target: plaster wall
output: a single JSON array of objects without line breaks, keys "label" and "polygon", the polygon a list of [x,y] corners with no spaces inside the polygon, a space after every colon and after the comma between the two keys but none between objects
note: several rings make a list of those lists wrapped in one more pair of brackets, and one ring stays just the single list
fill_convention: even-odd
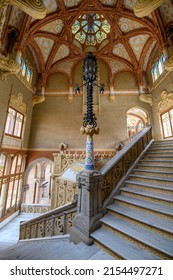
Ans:
[{"label": "plaster wall", "polygon": [[[61,142],[69,143],[68,144],[69,149],[84,149],[85,147],[86,136],[80,134],[80,127],[82,126],[83,118],[82,106],[83,100],[82,95],[75,95],[72,103],[68,103],[67,96],[46,97],[45,102],[39,104],[34,107],[32,121],[29,148],[32,149],[58,149]],[[138,106],[148,112],[152,124],[152,113],[150,105],[142,102],[138,99],[138,95],[132,95],[130,96],[126,95],[116,96],[114,102],[110,102],[109,95],[100,95],[100,107],[101,109],[100,113],[96,113],[98,126],[101,134],[94,136],[95,149],[113,149],[116,142],[122,141],[127,138],[126,112],[133,106]]]}]

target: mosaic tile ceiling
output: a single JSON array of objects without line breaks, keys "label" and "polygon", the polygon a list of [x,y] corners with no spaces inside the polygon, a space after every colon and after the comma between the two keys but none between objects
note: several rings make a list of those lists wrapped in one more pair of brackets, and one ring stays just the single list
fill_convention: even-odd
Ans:
[{"label": "mosaic tile ceiling", "polygon": [[[47,76],[60,70],[70,77],[73,65],[82,60],[88,51],[92,51],[97,57],[105,62],[110,69],[110,73],[113,75],[121,71],[130,71],[134,73],[139,73],[139,71],[147,71],[148,63],[157,45],[161,49],[165,44],[165,38],[162,31],[164,27],[158,28],[161,22],[160,15],[165,26],[173,19],[173,6],[170,0],[165,1],[160,8],[160,14],[154,11],[152,14],[144,18],[138,18],[134,15],[133,8],[136,0],[97,0],[93,1],[83,0],[43,0],[47,10],[47,14],[45,18],[40,20],[36,20],[29,17],[24,20],[24,13],[19,10],[15,7],[11,8],[11,14],[8,25],[13,26],[24,34],[22,35],[19,42],[20,48],[24,50],[29,49],[33,55],[39,60],[39,67],[38,72],[42,69]],[[23,22],[22,29],[20,23]]]}]

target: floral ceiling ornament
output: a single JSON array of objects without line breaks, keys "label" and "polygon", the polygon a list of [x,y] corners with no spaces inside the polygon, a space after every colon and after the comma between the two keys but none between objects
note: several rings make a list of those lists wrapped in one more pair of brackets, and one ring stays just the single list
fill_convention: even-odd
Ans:
[{"label": "floral ceiling ornament", "polygon": [[88,46],[94,46],[98,44],[100,44],[107,38],[109,33],[110,33],[110,26],[106,19],[102,15],[91,13],[92,14],[88,14],[80,15],[78,18],[72,26],[72,32],[74,35],[75,39],[81,43],[81,44],[85,44]]},{"label": "floral ceiling ornament", "polygon": [[1,4],[0,5],[0,9],[4,3],[15,6],[20,9],[27,14],[36,19],[41,19],[45,17],[46,15],[46,9],[42,1],[42,0],[8,0],[3,0]]},{"label": "floral ceiling ornament", "polygon": [[134,7],[134,12],[137,17],[143,17],[147,16],[157,8],[161,5],[163,4],[164,0],[137,0],[137,1]]}]

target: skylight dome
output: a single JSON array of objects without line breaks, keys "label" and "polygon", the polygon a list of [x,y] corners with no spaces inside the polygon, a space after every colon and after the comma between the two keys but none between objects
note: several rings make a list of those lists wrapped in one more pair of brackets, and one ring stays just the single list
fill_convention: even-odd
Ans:
[{"label": "skylight dome", "polygon": [[104,15],[94,14],[86,14],[79,16],[79,17],[72,26],[72,32],[74,35],[75,39],[79,41],[81,44],[85,44],[88,46],[96,46],[97,44],[101,44],[108,36],[110,32],[110,26],[103,16]]}]

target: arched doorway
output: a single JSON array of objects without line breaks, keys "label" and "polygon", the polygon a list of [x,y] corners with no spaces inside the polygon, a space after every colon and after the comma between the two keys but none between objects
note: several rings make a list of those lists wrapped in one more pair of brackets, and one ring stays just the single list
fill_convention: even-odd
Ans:
[{"label": "arched doorway", "polygon": [[[46,212],[49,208],[51,203],[51,177],[52,173],[53,163],[52,161],[46,158],[39,158],[31,163],[27,168],[25,174],[25,179],[23,197],[22,212]],[[43,210],[44,207],[44,211]]]},{"label": "arched doorway", "polygon": [[126,114],[127,124],[127,136],[128,138],[132,137],[141,130],[149,124],[149,118],[148,114],[145,110],[138,107],[133,107],[129,109]]}]

